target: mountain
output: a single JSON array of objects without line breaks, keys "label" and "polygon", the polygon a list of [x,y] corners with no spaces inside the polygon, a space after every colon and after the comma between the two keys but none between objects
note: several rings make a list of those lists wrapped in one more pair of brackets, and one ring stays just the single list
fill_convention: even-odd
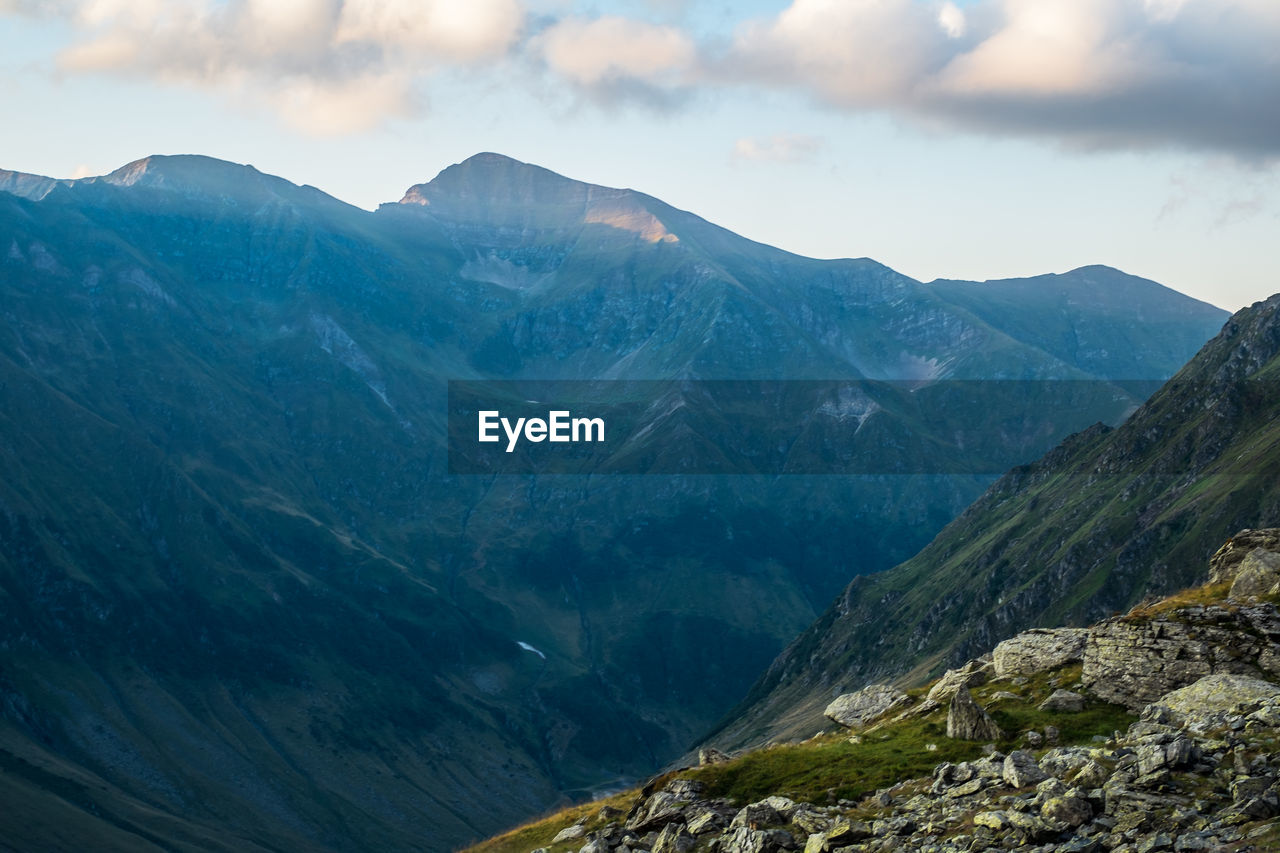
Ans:
[{"label": "mountain", "polygon": [[1126,609],[1148,596],[1170,593],[1197,580],[1205,556],[1234,531],[1280,517],[1280,340],[1280,299],[1278,295],[1235,314],[1215,338],[1123,424],[1113,429],[1099,424],[1073,436],[1039,460],[1008,472],[915,557],[879,575],[856,577],[824,615],[788,647],[711,739],[725,746],[810,730],[834,695],[870,682],[899,678],[912,682],[973,656],[1016,632],[1036,626],[1081,625]]},{"label": "mountain", "polygon": [[[1220,327],[1223,311],[1110,271],[1124,285],[1076,315],[1080,340],[1110,340],[1106,366],[1057,354],[1019,323],[1016,298],[975,283],[956,296],[867,260],[815,261],[759,245],[638,192],[587,185],[490,153],[450,168],[373,213],[247,167],[200,157],[148,157],[102,177],[64,182],[6,173],[0,202],[0,572],[0,755],[7,772],[6,838],[21,848],[55,836],[67,847],[199,849],[448,849],[573,797],[627,783],[671,759],[718,717],[850,577],[904,561],[1011,465],[1029,460],[1088,422],[1119,421],[1145,396],[1139,380],[1161,380],[1176,366],[1139,355]],[[604,380],[679,380],[619,452],[624,472],[451,474],[449,383]],[[672,473],[665,435],[700,448],[759,447],[760,430],[795,418],[807,428],[785,454],[803,473],[745,462],[732,477]],[[709,381],[797,381],[738,410],[719,409]],[[924,461],[913,468],[822,475],[836,439],[853,437],[849,460]],[[1135,293],[1182,324],[1134,324]]]}]

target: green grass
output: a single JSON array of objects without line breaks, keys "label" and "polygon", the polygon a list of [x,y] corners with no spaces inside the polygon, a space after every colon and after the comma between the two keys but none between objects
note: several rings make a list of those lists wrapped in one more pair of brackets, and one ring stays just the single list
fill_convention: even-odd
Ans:
[{"label": "green grass", "polygon": [[[861,743],[852,743],[848,733],[839,732],[802,744],[778,746],[749,753],[735,762],[694,770],[689,775],[708,783],[710,794],[745,802],[780,793],[795,799],[822,803],[832,799],[856,799],[897,782],[931,774],[937,763],[971,760],[982,756],[982,744],[947,739],[945,707],[923,717],[875,727],[860,734]],[[1121,707],[1092,701],[1078,714],[1040,711],[1036,706],[1054,690],[1054,684],[1071,686],[1079,678],[1079,665],[1040,675],[1019,686],[1003,680],[974,690],[976,700],[988,707],[994,719],[1010,736],[997,745],[1004,752],[1021,746],[1021,733],[1051,725],[1059,728],[1061,744],[1087,742],[1095,735],[1108,735],[1126,728],[1135,718]],[[1012,691],[1026,700],[995,702],[990,697],[998,691]]]},{"label": "green grass", "polygon": [[635,789],[605,799],[571,807],[523,825],[467,849],[462,853],[524,853],[540,847],[546,847],[553,853],[568,853],[579,850],[583,845],[582,839],[553,845],[552,840],[563,829],[584,820],[588,832],[598,829],[617,818],[600,817],[602,808],[610,807],[622,810],[625,815],[638,793]]},{"label": "green grass", "polygon": [[[707,796],[727,798],[741,804],[780,794],[796,800],[824,804],[841,799],[854,800],[898,783],[929,777],[938,763],[973,760],[983,755],[983,744],[947,739],[945,707],[919,718],[882,722],[857,733],[841,729],[801,743],[778,745],[752,751],[730,762],[672,773],[668,778],[687,777],[707,783]],[[1079,713],[1045,712],[1036,707],[1058,686],[1069,688],[1079,680],[1081,666],[1073,665],[1026,679],[1018,685],[1006,678],[974,689],[976,701],[985,706],[1009,736],[996,745],[1004,753],[1023,746],[1022,732],[1057,726],[1060,745],[1088,743],[1094,735],[1110,736],[1116,730],[1125,730],[1136,718],[1121,707],[1092,701]],[[520,853],[549,844],[557,832],[587,816],[589,830],[608,822],[595,816],[604,804],[627,811],[640,794],[634,790],[601,802],[577,806],[522,827],[468,849],[468,853]],[[551,847],[553,853],[579,849],[581,841]],[[1017,693],[1019,700],[995,700],[993,694],[1004,691]],[[924,688],[909,692],[919,697]]]}]

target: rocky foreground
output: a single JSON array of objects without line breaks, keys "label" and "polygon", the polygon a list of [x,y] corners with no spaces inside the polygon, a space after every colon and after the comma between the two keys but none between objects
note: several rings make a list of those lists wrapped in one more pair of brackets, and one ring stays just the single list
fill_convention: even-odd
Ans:
[{"label": "rocky foreground", "polygon": [[[778,792],[746,801],[723,793],[739,764],[767,774],[769,749],[731,759],[710,751],[701,757],[708,766],[669,774],[611,805],[588,807],[482,845],[479,850],[520,850],[535,853],[853,853],[857,851],[1049,851],[1137,853],[1156,851],[1280,851],[1280,687],[1271,682],[1280,679],[1280,529],[1241,531],[1211,559],[1210,584],[1084,629],[1032,630],[1002,643],[989,655],[948,672],[923,694],[878,684],[838,698],[827,710],[843,733],[813,738],[815,762],[830,754],[833,739],[876,760],[875,745],[907,730],[941,734],[937,741],[917,745],[921,753],[952,754],[969,747],[974,757],[937,763],[930,775],[901,780],[855,799],[839,798],[832,787],[821,798],[792,796],[798,776],[780,774]],[[1099,709],[1119,707],[1141,714],[1126,730],[1086,734],[1086,720],[1128,719],[1099,715]],[[1034,718],[1038,727],[1009,732],[1001,724]],[[1013,712],[1034,698],[1034,717]],[[551,843],[519,846],[542,833]]]}]

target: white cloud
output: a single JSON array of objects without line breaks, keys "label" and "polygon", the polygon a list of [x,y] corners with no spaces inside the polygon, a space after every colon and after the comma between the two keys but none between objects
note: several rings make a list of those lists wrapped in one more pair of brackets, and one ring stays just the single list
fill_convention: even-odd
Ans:
[{"label": "white cloud", "polygon": [[795,134],[779,134],[763,138],[740,138],[735,143],[732,156],[734,160],[792,163],[808,161],[822,148],[822,141],[817,137]]},{"label": "white cloud", "polygon": [[961,9],[949,0],[796,0],[775,16],[743,25],[717,66],[718,80],[744,80],[755,86],[795,89],[841,109],[885,111],[913,120],[961,126],[991,133],[1042,136],[1087,146],[1176,146],[1227,151],[1247,157],[1280,158],[1280,63],[1276,62],[1276,45],[1280,43],[1280,3],[1275,0],[980,0]]},{"label": "white cloud", "polygon": [[[975,0],[961,6],[957,0],[794,0],[777,14],[741,23],[731,32],[695,37],[680,27],[612,16],[590,18],[573,14],[566,0],[128,0],[0,0],[0,13],[63,18],[76,37],[59,58],[65,72],[122,74],[201,87],[271,106],[292,124],[320,133],[371,127],[385,119],[420,114],[423,93],[438,70],[459,67],[524,72],[516,58],[550,71],[550,82],[603,103],[633,101],[667,107],[700,89],[787,89],[842,110],[886,112],[913,121],[1007,135],[1038,136],[1084,146],[1172,146],[1228,152],[1243,158],[1280,159],[1280,61],[1280,0]],[[540,12],[532,24],[524,4]]]},{"label": "white cloud", "polygon": [[678,28],[617,17],[605,17],[592,20],[570,17],[556,23],[535,38],[534,48],[545,60],[550,68],[574,83],[588,87],[623,79],[647,83],[680,82],[694,67],[697,57],[697,49],[692,39]]},{"label": "white cloud", "polygon": [[938,50],[936,43],[947,39],[934,8],[912,0],[796,0],[774,19],[747,23],[736,35],[726,67],[729,76],[742,75],[764,85],[790,84],[812,89],[828,100],[845,105],[885,104],[905,95],[920,77],[929,72],[929,63]]},{"label": "white cloud", "polygon": [[955,56],[938,75],[939,88],[964,93],[1000,94],[1027,93],[1051,95],[1103,92],[1124,84],[1141,72],[1143,65],[1132,40],[1113,38],[1122,30],[1123,5],[1111,0],[1004,0],[1004,23],[970,51]]},{"label": "white cloud", "polygon": [[520,5],[514,0],[379,0],[345,0],[336,36],[338,43],[355,42],[426,51],[463,62],[471,62],[503,55],[519,34],[523,16]]},{"label": "white cloud", "polygon": [[952,38],[958,38],[964,35],[966,28],[966,20],[963,12],[952,0],[947,0],[939,9],[937,18],[939,26]]},{"label": "white cloud", "polygon": [[503,58],[516,46],[525,18],[519,0],[300,0],[179,0],[82,0],[49,5],[7,0],[7,9],[25,14],[43,14],[67,18],[79,37],[58,56],[59,67],[66,72],[123,74],[212,89],[240,101],[247,99],[268,106],[291,125],[307,132],[327,134],[362,131],[391,118],[415,116],[422,102],[415,94],[421,83],[441,68],[481,65]]}]

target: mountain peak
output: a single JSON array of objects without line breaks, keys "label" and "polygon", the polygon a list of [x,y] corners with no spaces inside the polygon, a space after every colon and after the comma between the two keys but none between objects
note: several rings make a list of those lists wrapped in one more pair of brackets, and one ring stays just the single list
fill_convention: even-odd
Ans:
[{"label": "mountain peak", "polygon": [[444,169],[431,181],[411,187],[401,200],[401,204],[417,204],[426,206],[451,205],[482,200],[489,204],[532,206],[584,206],[593,190],[624,194],[626,190],[609,190],[571,179],[547,169],[493,152],[482,152]]},{"label": "mountain peak", "polygon": [[203,155],[152,155],[129,163],[102,177],[85,179],[84,183],[102,183],[124,188],[135,187],[168,191],[190,198],[236,204],[241,203],[258,205],[273,202],[302,205],[323,201],[341,203],[314,187],[297,185],[283,178],[261,172],[252,165],[240,164]]},{"label": "mountain peak", "polygon": [[102,177],[100,181],[120,186],[145,186],[176,189],[207,188],[221,184],[226,187],[270,180],[288,183],[279,178],[270,178],[251,166],[238,164],[202,155],[151,155],[131,162]]},{"label": "mountain peak", "polygon": [[403,205],[418,205],[429,208],[432,213],[455,223],[485,224],[505,228],[540,231],[570,229],[586,224],[601,224],[634,234],[646,242],[678,242],[677,238],[655,214],[652,199],[632,190],[605,187],[574,180],[542,167],[522,162],[498,153],[483,152],[446,168],[429,182],[410,187],[399,203]]}]

